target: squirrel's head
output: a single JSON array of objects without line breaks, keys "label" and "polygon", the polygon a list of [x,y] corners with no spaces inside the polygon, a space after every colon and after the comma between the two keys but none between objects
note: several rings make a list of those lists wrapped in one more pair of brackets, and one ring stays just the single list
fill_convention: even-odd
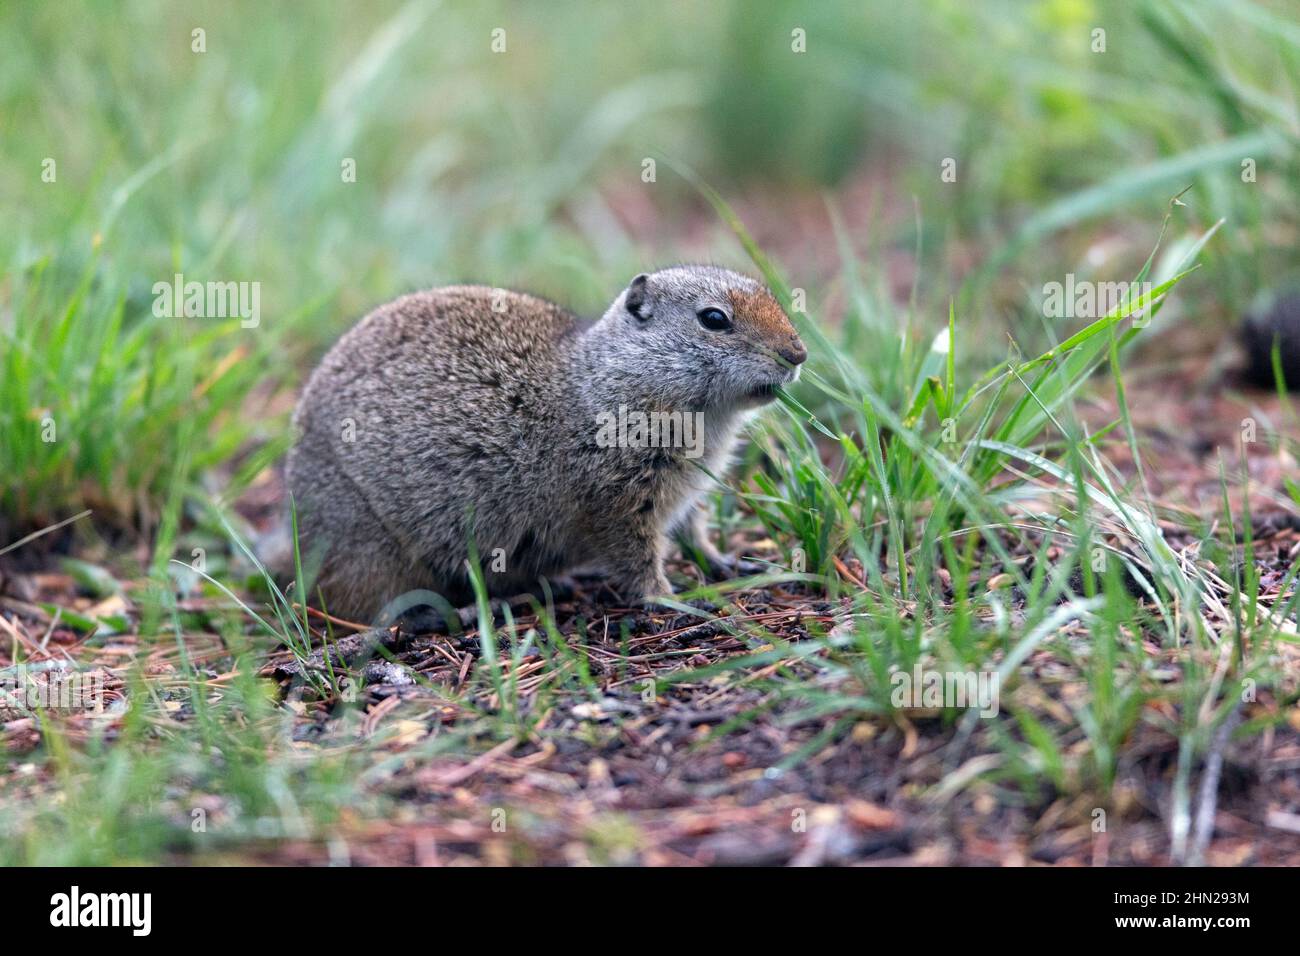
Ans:
[{"label": "squirrel's head", "polygon": [[624,351],[655,381],[653,391],[669,403],[698,407],[750,408],[771,401],[778,386],[794,381],[808,354],[796,330],[770,291],[755,279],[715,266],[687,265],[636,276],[609,309],[601,324],[625,343]]}]

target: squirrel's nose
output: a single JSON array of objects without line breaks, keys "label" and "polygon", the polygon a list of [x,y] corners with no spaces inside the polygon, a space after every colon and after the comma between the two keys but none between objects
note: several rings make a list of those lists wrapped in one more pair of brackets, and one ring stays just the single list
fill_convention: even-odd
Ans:
[{"label": "squirrel's nose", "polygon": [[807,349],[799,338],[795,337],[789,344],[777,350],[780,357],[794,366],[800,365],[807,359],[808,355]]}]

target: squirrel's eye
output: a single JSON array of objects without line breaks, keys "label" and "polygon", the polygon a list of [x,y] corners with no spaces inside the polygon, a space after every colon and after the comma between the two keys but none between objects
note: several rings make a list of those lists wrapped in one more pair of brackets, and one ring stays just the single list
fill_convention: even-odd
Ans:
[{"label": "squirrel's eye", "polygon": [[697,317],[704,328],[714,331],[723,331],[731,328],[731,320],[722,310],[715,308],[707,308],[697,312]]}]

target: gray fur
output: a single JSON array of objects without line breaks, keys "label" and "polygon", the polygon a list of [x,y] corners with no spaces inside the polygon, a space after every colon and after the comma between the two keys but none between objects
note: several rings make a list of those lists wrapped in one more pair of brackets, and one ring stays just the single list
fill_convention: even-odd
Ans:
[{"label": "gray fur", "polygon": [[[481,287],[450,287],[408,295],[375,310],[332,347],[308,383],[293,421],[300,437],[288,460],[288,481],[296,505],[303,553],[320,560],[318,583],[332,613],[369,620],[391,599],[411,589],[431,589],[458,605],[471,598],[465,566],[472,538],[491,593],[511,596],[580,566],[603,569],[619,592],[636,601],[672,593],[662,567],[669,534],[700,527],[690,512],[711,481],[699,466],[721,475],[746,416],[769,399],[755,390],[793,380],[807,352],[768,291],[753,279],[713,266],[682,266],[639,277],[630,285],[638,314],[628,311],[625,288],[601,319],[585,328],[560,306],[524,294]],[[620,404],[630,410],[702,412],[704,427],[703,455],[691,461],[683,448],[601,447],[597,440],[600,412],[616,413]],[[732,315],[732,331],[703,329],[695,313],[709,305]]]}]

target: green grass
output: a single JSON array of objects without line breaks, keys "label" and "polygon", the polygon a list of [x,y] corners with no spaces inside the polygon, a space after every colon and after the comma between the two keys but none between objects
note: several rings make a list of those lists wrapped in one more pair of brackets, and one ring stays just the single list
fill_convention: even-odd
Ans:
[{"label": "green grass", "polygon": [[94,258],[70,296],[64,296],[51,276],[50,258],[12,278],[13,329],[0,356],[0,458],[12,464],[0,494],[0,513],[36,526],[67,516],[68,509],[88,504],[108,523],[130,521],[142,501],[151,506],[161,500],[176,462],[184,461],[186,476],[201,476],[227,463],[253,440],[267,441],[273,433],[259,427],[245,404],[254,388],[271,373],[272,341],[241,334],[239,319],[214,321],[206,325],[137,313],[120,291],[96,288]]}]

